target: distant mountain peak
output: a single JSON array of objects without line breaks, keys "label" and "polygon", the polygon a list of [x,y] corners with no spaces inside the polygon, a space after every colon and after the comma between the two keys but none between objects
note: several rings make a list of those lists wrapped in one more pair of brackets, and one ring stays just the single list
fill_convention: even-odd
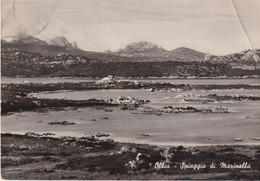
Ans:
[{"label": "distant mountain peak", "polygon": [[67,38],[66,38],[62,36],[59,36],[52,39],[48,39],[44,41],[49,45],[53,45],[64,46],[70,46],[69,42],[68,42]]},{"label": "distant mountain peak", "polygon": [[141,42],[136,42],[128,44],[124,49],[120,49],[112,54],[116,54],[125,57],[134,57],[140,59],[138,60],[159,61],[202,61],[204,58],[205,54],[201,52],[187,48],[183,47],[181,47],[171,51],[166,50],[159,46],[150,42],[144,41],[139,41]]},{"label": "distant mountain peak", "polygon": [[128,54],[140,52],[150,51],[153,50],[151,51],[165,50],[163,49],[157,45],[150,42],[145,41],[141,41],[139,42],[134,42],[129,44],[123,49],[119,49],[119,50],[115,52],[117,53],[121,53]]},{"label": "distant mountain peak", "polygon": [[49,39],[45,41],[48,45],[55,45],[65,47],[69,47],[78,48],[78,46],[76,42],[75,41],[71,43],[69,42],[67,38],[62,36],[59,36],[52,39]]},{"label": "distant mountain peak", "polygon": [[129,47],[138,48],[140,49],[140,48],[144,49],[159,48],[159,46],[154,44],[150,42],[144,41],[139,41],[141,42],[135,42],[131,43],[125,47]]}]

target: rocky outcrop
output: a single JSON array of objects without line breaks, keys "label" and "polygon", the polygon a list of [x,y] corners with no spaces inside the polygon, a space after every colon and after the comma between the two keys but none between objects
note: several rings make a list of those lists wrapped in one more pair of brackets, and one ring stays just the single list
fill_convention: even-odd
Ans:
[{"label": "rocky outcrop", "polygon": [[96,81],[96,84],[106,84],[117,83],[119,80],[113,76],[109,75],[108,77],[105,77],[100,80]]},{"label": "rocky outcrop", "polygon": [[128,153],[136,153],[137,151],[137,149],[135,148],[131,148],[127,146],[122,146],[124,147],[121,147],[119,151],[111,152],[110,155],[118,155]]},{"label": "rocky outcrop", "polygon": [[77,48],[78,48],[78,45],[76,41],[73,41],[71,44],[72,47]]},{"label": "rocky outcrop", "polygon": [[61,36],[51,39],[49,39],[45,41],[48,45],[55,45],[65,47],[69,47],[78,48],[77,43],[75,41],[71,43],[69,42],[67,38]]},{"label": "rocky outcrop", "polygon": [[27,132],[25,135],[29,137],[51,137],[56,135],[53,133],[41,133],[43,134],[31,132]]},{"label": "rocky outcrop", "polygon": [[181,113],[191,113],[200,112],[205,114],[208,113],[229,113],[228,108],[219,106],[215,107],[201,108],[197,108],[189,106],[187,107],[178,107],[166,106],[160,109],[153,108],[149,107],[143,107],[143,110],[142,110],[138,112],[134,112],[133,114],[153,115],[157,115],[159,116],[163,114],[172,113],[176,113],[174,114]]},{"label": "rocky outcrop", "polygon": [[118,55],[125,56],[131,56],[129,57],[142,56],[153,55],[155,53],[162,53],[167,51],[157,45],[151,43],[146,41],[142,41],[140,42],[135,42],[128,45],[123,49],[120,49],[114,53],[117,53]]},{"label": "rocky outcrop", "polygon": [[242,51],[241,52],[223,56],[219,56],[211,54],[209,54],[205,55],[204,60],[205,62],[216,63],[231,63],[232,66],[236,68],[246,69],[250,69],[251,68],[247,66],[259,67],[260,55],[260,49],[250,49]]},{"label": "rocky outcrop", "polygon": [[119,79],[113,76],[109,75],[109,76],[102,78],[102,79],[95,82],[96,85],[101,86],[104,88],[112,88],[116,86],[118,88],[128,87],[129,88],[134,86],[135,87],[141,85],[136,81],[137,80],[133,81],[126,79]]},{"label": "rocky outcrop", "polygon": [[109,99],[105,102],[112,104],[114,104],[118,105],[121,110],[131,110],[135,109],[141,105],[145,104],[151,101],[147,100],[141,100],[130,96],[124,97],[126,96],[119,96],[117,100]]},{"label": "rocky outcrop", "polygon": [[118,100],[117,101],[118,105],[119,103],[119,108],[122,110],[131,110],[135,109],[141,105],[145,104],[151,101],[147,100],[141,100],[128,96],[129,97],[119,96]]},{"label": "rocky outcrop", "polygon": [[149,167],[152,167],[152,163],[149,163],[149,159],[151,156],[147,154],[138,153],[135,159],[136,160],[132,160],[125,164],[125,166],[132,170],[134,170],[141,167],[147,163],[148,161]]}]

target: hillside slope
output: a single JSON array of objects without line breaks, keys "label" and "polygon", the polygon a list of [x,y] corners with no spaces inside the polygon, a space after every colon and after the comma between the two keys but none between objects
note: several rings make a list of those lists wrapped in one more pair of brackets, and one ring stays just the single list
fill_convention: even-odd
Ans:
[{"label": "hillside slope", "polygon": [[123,49],[119,49],[119,50],[111,53],[125,57],[133,57],[141,59],[145,61],[182,61],[186,62],[193,61],[203,61],[205,54],[188,48],[183,47],[170,51],[166,50],[159,46],[149,42],[145,41],[140,41],[142,42],[135,42],[128,45]]}]

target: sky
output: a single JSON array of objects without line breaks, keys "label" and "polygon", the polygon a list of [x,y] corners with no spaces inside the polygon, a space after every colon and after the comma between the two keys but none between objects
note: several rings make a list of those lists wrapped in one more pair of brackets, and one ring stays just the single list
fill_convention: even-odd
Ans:
[{"label": "sky", "polygon": [[31,35],[43,40],[50,39],[59,36],[64,36],[70,41],[76,41],[79,47],[88,51],[104,51],[109,50],[114,51],[124,47],[131,42],[146,41],[151,42],[160,46],[168,50],[173,50],[180,47],[186,47],[207,53],[222,55],[238,52],[250,48],[260,48],[260,0],[2,0],[2,12],[1,16],[2,24],[2,38],[5,39],[12,36]]}]

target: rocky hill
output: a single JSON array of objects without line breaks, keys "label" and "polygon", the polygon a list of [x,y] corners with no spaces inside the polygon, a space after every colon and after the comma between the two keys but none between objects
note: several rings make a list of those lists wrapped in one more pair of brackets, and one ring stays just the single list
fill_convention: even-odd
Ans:
[{"label": "rocky hill", "polygon": [[207,54],[204,59],[205,61],[216,62],[238,62],[236,61],[245,62],[259,62],[260,60],[260,49],[250,49],[242,51],[241,52],[228,55],[223,56],[219,56]]},{"label": "rocky hill", "polygon": [[115,52],[117,54],[124,56],[153,56],[167,52],[166,50],[162,48],[157,45],[153,44],[149,42],[143,41],[139,42],[135,42],[128,45],[123,49],[120,49]]},{"label": "rocky hill", "polygon": [[119,49],[119,50],[111,53],[125,57],[133,57],[138,58],[145,61],[183,61],[187,62],[192,61],[203,61],[205,54],[188,48],[183,47],[170,51],[166,50],[159,46],[149,42],[145,41],[140,41],[142,42],[135,42],[128,45],[123,49]]},{"label": "rocky hill", "polygon": [[55,56],[43,56],[42,54],[22,51],[16,48],[6,48],[2,50],[1,59],[2,57],[1,66],[1,70],[2,76],[7,76],[14,77],[18,76],[27,77],[49,77],[53,76],[58,77],[68,76],[77,77],[104,77],[109,75],[123,77],[197,77],[233,77],[250,76],[255,77],[260,75],[260,72],[258,68],[252,69],[248,69],[234,68],[230,63],[218,62],[220,63],[203,62],[195,61],[191,62],[173,61],[165,61],[161,62],[159,61],[149,62],[145,61],[141,62],[130,61],[112,62],[102,61],[84,56],[79,56],[61,53]]},{"label": "rocky hill", "polygon": [[181,47],[171,51],[171,55],[172,54],[179,57],[181,59],[189,61],[202,61],[204,58],[206,54],[198,51],[194,50],[184,47]]},{"label": "rocky hill", "polygon": [[[39,53],[45,56],[55,56],[61,53],[65,53],[75,55],[85,55],[87,52],[78,48],[75,43],[73,44],[68,42],[67,39],[63,38],[59,38],[51,40],[45,41],[39,39],[32,36],[25,36],[23,37],[15,38],[12,41],[8,42],[4,40],[1,40],[1,47],[2,49],[11,48],[16,48],[22,51],[24,51],[34,53]],[[65,46],[66,42],[68,46]],[[62,45],[62,42],[64,46],[60,46]]]},{"label": "rocky hill", "polygon": [[204,61],[214,63],[222,63],[222,62],[226,63],[230,63],[233,67],[237,68],[246,69],[255,69],[257,66],[259,69],[260,57],[260,49],[249,49],[247,50],[241,51],[241,52],[223,56],[219,56],[208,54],[205,56]]}]

